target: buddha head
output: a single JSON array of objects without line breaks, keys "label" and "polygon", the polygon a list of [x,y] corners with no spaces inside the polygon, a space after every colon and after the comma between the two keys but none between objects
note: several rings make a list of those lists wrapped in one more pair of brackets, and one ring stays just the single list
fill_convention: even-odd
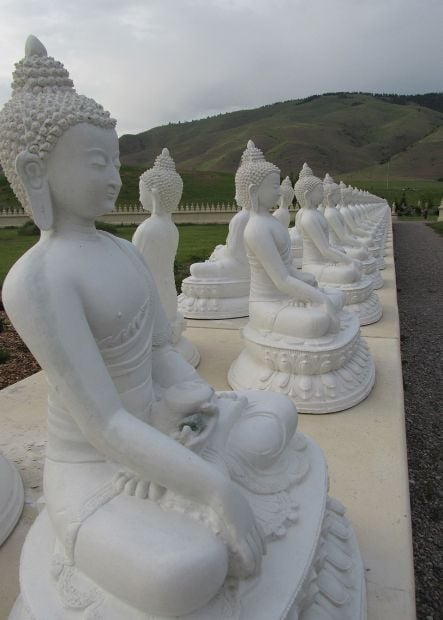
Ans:
[{"label": "buddha head", "polygon": [[323,184],[321,180],[313,174],[307,163],[304,163],[298,179],[294,186],[295,195],[299,204],[302,208],[315,209],[323,202]]},{"label": "buddha head", "polygon": [[261,150],[257,148],[253,142],[249,140],[246,149],[242,155],[240,165],[235,175],[236,199],[238,205],[246,209],[251,209],[255,211],[262,210],[268,210],[275,206],[280,196],[280,170],[274,164],[267,162]]},{"label": "buddha head", "polygon": [[292,203],[294,196],[294,190],[290,178],[287,176],[282,182],[280,188],[281,194],[279,202],[279,206],[283,208],[288,208]]},{"label": "buddha head", "polygon": [[323,184],[324,198],[325,206],[330,207],[334,207],[340,202],[341,194],[339,186],[327,172],[323,180]]},{"label": "buddha head", "polygon": [[349,189],[343,181],[340,181],[339,186],[341,199],[340,202],[341,205],[347,207],[349,203]]},{"label": "buddha head", "polygon": [[61,63],[48,56],[45,48],[37,38],[31,35],[26,42],[24,59],[20,60],[13,75],[12,96],[0,112],[0,163],[15,194],[25,210],[42,230],[54,228],[57,220],[61,220],[65,217],[93,220],[98,216],[113,209],[120,189],[118,138],[115,129],[116,121],[95,101],[77,93],[67,71]]},{"label": "buddha head", "polygon": [[180,201],[183,190],[183,182],[180,176],[176,171],[175,163],[170,154],[168,149],[164,148],[161,153],[155,160],[153,167],[145,171],[140,177],[139,187],[140,191],[140,201],[144,209],[152,213],[172,213],[177,207]]}]

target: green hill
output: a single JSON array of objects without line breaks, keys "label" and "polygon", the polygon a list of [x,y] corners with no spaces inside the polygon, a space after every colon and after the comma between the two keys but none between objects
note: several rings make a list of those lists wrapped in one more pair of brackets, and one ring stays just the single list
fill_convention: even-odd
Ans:
[{"label": "green hill", "polygon": [[[353,93],[331,93],[302,100],[288,101],[250,110],[243,110],[195,121],[165,125],[136,135],[125,135],[120,138],[123,184],[118,203],[138,202],[138,177],[154,160],[165,145],[170,149],[184,180],[183,202],[232,202],[234,195],[234,174],[247,141],[252,138],[269,159],[280,167],[284,176],[289,174],[294,181],[305,160],[319,177],[329,172],[337,178],[369,190],[388,199],[415,204],[419,201],[437,206],[443,194],[443,93],[430,93],[422,95],[409,95]],[[4,177],[0,173],[0,207],[17,203]]]},{"label": "green hill", "polygon": [[414,178],[436,180],[443,175],[443,93],[409,96],[350,93],[334,93],[265,106],[257,109],[228,113],[200,120],[158,127],[136,135],[125,135],[120,138],[122,161],[128,165],[149,166],[164,145],[169,148],[175,159],[179,170],[234,172],[248,139],[253,139],[269,159],[278,165],[284,174],[296,174],[306,160],[319,176],[328,171],[334,175],[349,173],[355,176],[386,177],[385,165],[389,160],[391,177]]}]

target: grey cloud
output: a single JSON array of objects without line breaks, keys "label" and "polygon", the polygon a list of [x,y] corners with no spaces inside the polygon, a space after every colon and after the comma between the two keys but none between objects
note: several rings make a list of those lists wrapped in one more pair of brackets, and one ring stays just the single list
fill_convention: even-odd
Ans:
[{"label": "grey cloud", "polygon": [[336,90],[386,91],[403,93],[441,90],[441,70],[443,43],[440,30],[443,19],[443,4],[436,0],[128,0],[73,0],[8,1],[0,0],[2,19],[0,26],[0,104],[7,100],[12,65],[21,57],[25,38],[31,32],[40,37],[50,53],[62,61],[70,72],[79,91],[97,99],[118,119],[119,133],[140,131],[170,121],[187,120],[225,111]]}]

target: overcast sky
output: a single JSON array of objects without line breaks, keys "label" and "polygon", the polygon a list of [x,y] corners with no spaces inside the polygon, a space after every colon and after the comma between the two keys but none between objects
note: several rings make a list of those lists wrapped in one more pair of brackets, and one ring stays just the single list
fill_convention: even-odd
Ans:
[{"label": "overcast sky", "polygon": [[0,107],[9,97],[13,64],[24,56],[24,42],[30,32],[39,37],[51,55],[65,64],[79,93],[95,98],[118,120],[117,133],[135,133],[170,122],[196,119],[214,114],[332,91],[355,90],[374,92],[418,93],[443,90],[443,0],[0,0]]}]

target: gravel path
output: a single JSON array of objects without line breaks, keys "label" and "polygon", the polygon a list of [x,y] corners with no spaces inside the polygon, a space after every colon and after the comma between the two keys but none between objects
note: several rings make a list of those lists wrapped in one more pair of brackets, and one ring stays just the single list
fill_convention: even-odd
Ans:
[{"label": "gravel path", "polygon": [[401,344],[411,500],[416,584],[417,620],[443,620],[443,615],[443,484],[443,443],[442,439],[443,381],[443,238],[423,223],[417,222],[403,222],[394,224],[394,245],[401,332]]}]

